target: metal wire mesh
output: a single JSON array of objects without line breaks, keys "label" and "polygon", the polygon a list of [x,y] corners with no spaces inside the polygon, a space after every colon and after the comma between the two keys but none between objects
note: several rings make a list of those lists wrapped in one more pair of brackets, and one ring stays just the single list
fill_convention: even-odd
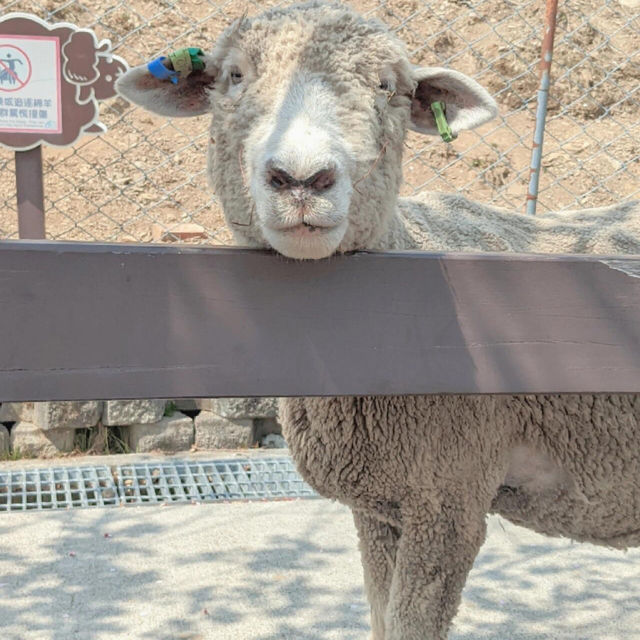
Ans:
[{"label": "metal wire mesh", "polygon": [[14,511],[60,509],[67,509],[77,507],[97,507],[114,506],[118,504],[116,489],[110,470],[104,465],[94,467],[77,467],[6,471],[0,471],[0,511]]},{"label": "metal wire mesh", "polygon": [[289,458],[272,458],[260,460],[240,459],[205,462],[195,461],[175,461],[156,463],[142,463],[119,466],[115,472],[120,499],[123,504],[143,504],[148,503],[252,500],[315,497],[315,493],[299,476]]},{"label": "metal wire mesh", "polygon": [[207,502],[249,500],[271,500],[319,497],[298,475],[290,457],[271,457],[260,459],[237,458],[230,460],[203,461],[177,460],[124,464],[110,468],[106,466],[90,466],[0,471],[0,512],[15,511],[101,507],[136,504],[158,504],[178,502]]},{"label": "metal wire mesh", "polygon": [[[450,66],[473,76],[496,97],[502,117],[448,145],[415,134],[409,137],[404,165],[404,196],[424,190],[459,191],[475,199],[523,211],[526,196],[544,2],[531,0],[354,0],[351,4],[366,14],[377,16],[391,26],[408,45],[414,63]],[[71,150],[45,149],[45,183],[48,237],[54,239],[144,241],[176,238],[166,231],[180,221],[200,224],[207,232],[193,242],[229,243],[230,236],[224,225],[218,200],[209,190],[205,174],[206,117],[168,121],[129,107],[121,98],[102,105],[102,120],[111,128],[107,134],[93,138],[87,137]],[[640,195],[640,14],[629,0],[574,0],[560,3],[538,211],[609,204]],[[95,29],[99,37],[111,38],[115,52],[134,65],[181,46],[197,44],[208,48],[223,28],[244,12],[253,13],[289,2],[232,0],[43,0],[8,0],[0,12],[29,11],[50,22],[67,21]],[[16,237],[17,231],[12,154],[0,150],[0,237]]]}]

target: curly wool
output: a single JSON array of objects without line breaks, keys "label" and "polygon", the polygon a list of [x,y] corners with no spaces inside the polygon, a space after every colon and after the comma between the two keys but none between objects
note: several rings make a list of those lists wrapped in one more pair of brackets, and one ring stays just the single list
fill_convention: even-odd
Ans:
[{"label": "curly wool", "polygon": [[[485,514],[494,512],[539,532],[622,548],[640,544],[640,399],[634,395],[584,396],[444,396],[306,398],[282,399],[280,415],[285,435],[301,474],[320,494],[351,506],[358,530],[374,640],[405,640],[444,639],[456,612],[467,575],[485,538]],[[457,194],[426,193],[414,199],[395,198],[401,178],[401,137],[378,131],[380,147],[383,135],[394,142],[357,193],[350,211],[350,230],[340,249],[417,249],[429,251],[469,251],[559,253],[640,254],[640,203],[531,217],[471,201]],[[216,146],[211,164],[215,184],[224,201],[227,218],[234,221],[247,208],[246,195],[234,174],[216,169],[233,160],[243,133],[213,122],[226,144]],[[241,242],[266,247],[258,228],[234,228]],[[363,169],[371,166],[373,151],[362,145]],[[348,11],[344,18],[347,31],[358,23]],[[294,21],[294,12],[278,12],[278,20]],[[322,2],[313,5],[331,13]]]},{"label": "curly wool", "polygon": [[[485,515],[491,511],[538,532],[621,548],[640,545],[640,455],[637,444],[640,436],[640,397],[632,395],[582,395],[562,396],[443,396],[316,398],[285,399],[280,409],[285,435],[302,475],[322,494],[351,506],[360,537],[367,592],[372,608],[373,638],[388,640],[444,639],[458,606],[466,577],[485,538]],[[527,458],[534,450],[558,471],[550,486],[538,486],[537,478],[519,478],[519,469],[511,470],[513,452],[524,445]]]},{"label": "curly wool", "polygon": [[[285,435],[302,476],[321,494],[351,506],[359,536],[368,597],[371,604],[373,640],[416,640],[445,638],[458,606],[466,577],[485,538],[485,514],[492,512],[542,533],[621,548],[640,545],[640,400],[639,396],[586,394],[566,396],[441,396],[308,398],[282,399],[280,415]],[[387,219],[378,223],[377,233],[370,232],[365,221],[371,220],[367,206],[354,207],[350,215],[353,229],[362,224],[368,229],[343,249],[416,249],[428,251],[466,251],[559,253],[640,254],[640,203],[634,202],[609,207],[530,216],[473,202],[457,194],[425,193],[417,198],[400,198]],[[526,479],[510,471],[519,450],[527,461],[532,454],[539,456],[546,481],[535,474]],[[386,203],[375,202],[381,192],[374,183],[367,190],[379,211]],[[400,175],[400,165],[383,165],[376,173],[392,170]]]},{"label": "curly wool", "polygon": [[[321,494],[351,506],[358,531],[368,596],[372,609],[373,640],[403,640],[444,639],[458,607],[466,577],[485,538],[485,514],[497,513],[513,522],[545,534],[621,548],[640,546],[640,395],[577,395],[294,398],[281,399],[281,417],[284,433],[301,474]],[[640,203],[531,217],[476,203],[454,194],[427,193],[416,199],[401,199],[387,234],[370,248],[439,251],[496,251],[557,253],[640,254]],[[523,474],[532,456],[540,458],[540,465]]]},{"label": "curly wool", "polygon": [[[304,478],[321,494],[351,506],[358,531],[367,593],[371,606],[372,640],[440,640],[445,639],[468,573],[485,536],[485,516],[491,511],[539,532],[623,548],[640,544],[640,399],[637,395],[586,395],[353,397],[282,399],[280,417],[292,454]],[[640,254],[640,203],[531,217],[474,202],[455,194],[427,193],[412,199],[397,198],[402,176],[402,151],[408,126],[423,130],[425,115],[411,98],[419,85],[403,45],[380,23],[367,19],[338,3],[314,1],[238,22],[223,35],[207,61],[211,90],[206,96],[213,115],[208,173],[239,244],[268,247],[249,188],[254,167],[245,162],[246,152],[274,109],[294,72],[316,73],[339,99],[337,109],[354,189],[348,212],[348,226],[338,252],[360,249],[415,249],[431,251],[505,251],[555,253]],[[173,90],[157,86],[142,67],[118,82],[123,93],[165,116],[187,110],[194,96],[194,113],[204,111],[202,87],[196,85],[192,95],[165,96]],[[235,55],[252,59],[246,70],[250,80],[242,94],[230,92],[228,78],[217,72]],[[378,71],[393,65],[397,92],[383,104],[377,99]],[[416,128],[413,116],[424,119]]]}]

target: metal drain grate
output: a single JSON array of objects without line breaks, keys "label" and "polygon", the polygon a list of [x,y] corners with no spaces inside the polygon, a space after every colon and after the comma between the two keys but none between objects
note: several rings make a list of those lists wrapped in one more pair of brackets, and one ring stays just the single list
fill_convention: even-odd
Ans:
[{"label": "metal drain grate", "polygon": [[118,504],[116,488],[110,469],[104,465],[97,467],[68,467],[0,472],[0,511],[13,511],[59,509],[66,509],[76,507],[113,506]]},{"label": "metal drain grate", "polygon": [[121,502],[128,504],[199,501],[248,500],[316,497],[316,493],[301,479],[289,458],[217,460],[209,462],[193,461],[176,461],[152,463],[141,463],[119,466],[114,470]]},{"label": "metal drain grate", "polygon": [[292,498],[312,498],[318,496],[299,476],[291,460],[284,458],[275,458],[198,461],[178,460],[125,464],[110,468],[106,466],[66,467],[25,470],[0,471],[0,511],[15,511],[117,506],[121,504],[148,504],[174,502],[199,502],[245,500],[262,500]]}]

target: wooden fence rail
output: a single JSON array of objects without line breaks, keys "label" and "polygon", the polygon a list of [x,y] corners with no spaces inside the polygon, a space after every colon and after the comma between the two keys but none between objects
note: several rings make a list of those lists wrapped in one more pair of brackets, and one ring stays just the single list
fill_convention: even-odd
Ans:
[{"label": "wooden fence rail", "polygon": [[8,241],[0,243],[0,401],[247,396],[467,393],[640,392],[640,257],[549,256],[500,254],[361,253],[314,262],[292,262],[274,254],[246,249]]}]

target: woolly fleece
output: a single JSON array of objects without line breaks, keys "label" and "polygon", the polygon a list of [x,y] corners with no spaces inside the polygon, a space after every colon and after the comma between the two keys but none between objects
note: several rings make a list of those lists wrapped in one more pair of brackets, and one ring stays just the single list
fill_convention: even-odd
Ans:
[{"label": "woolly fleece", "polygon": [[[483,542],[486,513],[494,512],[539,532],[622,548],[640,544],[640,397],[632,395],[452,396],[314,398],[282,399],[280,415],[286,437],[301,474],[321,494],[351,506],[358,531],[367,592],[372,606],[372,640],[440,640],[445,639],[468,573]],[[458,195],[430,193],[414,199],[398,199],[403,144],[408,127],[423,128],[425,114],[411,97],[418,85],[403,45],[382,25],[335,3],[312,2],[242,20],[223,34],[210,58],[215,71],[235,49],[251,60],[251,84],[240,94],[233,94],[224,76],[216,78],[209,95],[213,115],[209,161],[211,180],[239,244],[266,246],[247,186],[253,167],[245,165],[245,151],[255,127],[274,104],[292,72],[322,75],[340,98],[340,123],[353,159],[351,173],[355,187],[349,212],[349,227],[338,251],[361,249],[418,249],[430,251],[499,251],[621,254],[640,253],[640,204],[632,203],[606,208],[531,217],[469,201]],[[378,85],[377,69],[392,64],[397,77],[396,93],[381,102],[370,87]]]}]

